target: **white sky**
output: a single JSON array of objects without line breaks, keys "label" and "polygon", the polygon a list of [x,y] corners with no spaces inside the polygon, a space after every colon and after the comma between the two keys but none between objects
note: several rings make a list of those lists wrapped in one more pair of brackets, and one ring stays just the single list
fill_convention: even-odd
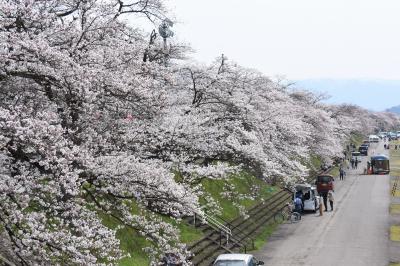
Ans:
[{"label": "white sky", "polygon": [[200,61],[208,63],[222,53],[241,65],[257,69],[269,76],[283,75],[292,80],[322,78],[345,79],[349,78],[388,79],[400,79],[400,0],[258,0],[169,0],[168,4],[179,23],[174,25],[173,29],[178,39],[190,43],[196,51],[195,58]]}]

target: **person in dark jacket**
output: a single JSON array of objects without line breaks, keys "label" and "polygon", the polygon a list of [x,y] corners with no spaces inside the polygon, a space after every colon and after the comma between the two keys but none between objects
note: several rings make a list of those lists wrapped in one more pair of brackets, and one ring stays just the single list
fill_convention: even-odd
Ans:
[{"label": "person in dark jacket", "polygon": [[327,212],[328,210],[327,205],[328,191],[322,191],[319,193],[322,198],[323,198],[323,202],[325,210],[323,211]]},{"label": "person in dark jacket", "polygon": [[328,197],[331,209],[332,212],[333,210],[333,206],[334,200],[333,191],[330,190],[327,195],[327,197]]},{"label": "person in dark jacket", "polygon": [[301,199],[298,197],[296,197],[294,201],[295,212],[297,212],[301,214],[302,212],[303,207],[303,203]]},{"label": "person in dark jacket", "polygon": [[343,168],[340,168],[339,171],[340,176],[340,180],[344,180],[344,178],[345,172]]}]

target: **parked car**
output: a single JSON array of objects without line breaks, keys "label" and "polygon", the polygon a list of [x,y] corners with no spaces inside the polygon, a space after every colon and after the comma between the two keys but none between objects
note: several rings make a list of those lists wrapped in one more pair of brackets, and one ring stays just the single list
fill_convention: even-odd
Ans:
[{"label": "parked car", "polygon": [[369,138],[369,142],[378,143],[380,139],[379,138],[378,136],[374,135],[370,135]]},{"label": "parked car", "polygon": [[381,139],[386,137],[387,136],[387,132],[381,132],[379,133],[378,134],[378,135]]},{"label": "parked car", "polygon": [[389,140],[397,140],[398,139],[397,134],[398,133],[393,132],[389,132],[388,136]]},{"label": "parked car", "polygon": [[359,148],[360,150],[360,148],[365,149],[369,150],[367,149],[369,149],[369,145],[367,144],[361,144]]},{"label": "parked car", "polygon": [[264,265],[264,261],[258,261],[253,255],[249,254],[222,254],[217,257],[217,258],[214,263],[213,266],[249,266]]},{"label": "parked car", "polygon": [[363,155],[368,156],[368,146],[365,146],[361,145],[358,150],[362,156]]},{"label": "parked car", "polygon": [[329,175],[321,175],[317,176],[315,184],[316,184],[318,193],[322,192],[326,192],[330,190],[334,190],[334,180],[333,176]]},{"label": "parked car", "polygon": [[317,194],[317,188],[308,183],[304,183],[302,184],[298,184],[294,185],[294,198],[300,195],[303,203],[303,210],[306,211],[311,211],[316,212],[316,211],[319,207],[319,197]]}]

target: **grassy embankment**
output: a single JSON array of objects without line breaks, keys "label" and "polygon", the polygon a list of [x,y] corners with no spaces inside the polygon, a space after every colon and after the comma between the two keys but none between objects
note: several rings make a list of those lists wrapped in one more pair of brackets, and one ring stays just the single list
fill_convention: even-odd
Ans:
[{"label": "grassy embankment", "polygon": [[[267,199],[279,190],[279,188],[271,186],[253,176],[247,174],[243,174],[238,176],[234,176],[227,180],[215,180],[205,179],[202,183],[204,190],[220,205],[222,210],[221,217],[225,220],[229,221],[239,216],[239,209],[233,205],[231,200],[225,199],[221,194],[225,185],[234,185],[235,189],[234,193],[241,194],[251,194],[251,190],[255,184],[259,191],[259,196],[254,199],[241,199],[236,202],[248,209],[258,204],[263,200]],[[118,231],[117,235],[120,240],[122,250],[129,253],[132,257],[123,259],[119,264],[121,266],[141,266],[148,265],[149,262],[143,248],[150,244],[133,229],[125,228]],[[180,238],[182,242],[189,244],[204,237],[201,231],[183,222],[179,223],[170,219],[168,220],[180,229]],[[277,225],[273,224],[266,225],[254,241],[256,250],[260,248],[266,243],[268,237],[273,233]],[[114,228],[118,225],[117,221],[109,217],[105,217],[104,222],[107,226]],[[320,167],[321,162],[317,157],[312,160],[316,167]],[[200,202],[205,205],[205,200],[201,198]],[[133,208],[134,214],[140,210]]]},{"label": "grassy embankment", "polygon": [[390,239],[393,241],[399,242],[400,240],[400,226],[394,225],[393,224],[390,228]]},{"label": "grassy embankment", "polygon": [[[271,196],[279,190],[277,187],[271,186],[249,174],[242,173],[225,180],[218,180],[204,179],[202,183],[204,191],[212,197],[218,204],[221,208],[221,217],[225,220],[231,220],[239,216],[239,209],[233,205],[231,200],[226,199],[221,194],[224,190],[224,186],[229,186],[233,185],[236,188],[232,192],[238,195],[251,194],[252,190],[256,187],[258,191],[256,198],[251,199],[247,198],[241,199],[237,198],[235,202],[249,209]],[[125,228],[117,231],[117,236],[120,240],[122,250],[130,254],[131,258],[126,258],[120,261],[119,266],[144,266],[150,264],[143,248],[150,244],[146,239],[133,229]],[[165,218],[163,219],[177,226],[180,231],[180,240],[185,243],[190,244],[203,237],[203,233],[199,230],[182,222],[177,222],[171,219]],[[264,227],[262,231],[254,241],[256,250],[260,248],[266,243],[268,237],[276,229],[276,224],[269,224]],[[320,158],[313,156],[308,167],[316,170],[310,172],[310,176],[314,176],[319,169],[321,162]],[[103,223],[114,229],[119,223],[108,216],[103,216]],[[358,145],[362,143],[363,137],[359,135],[351,137],[350,143],[354,143]],[[334,176],[338,176],[338,166],[331,169],[330,173]],[[142,211],[133,205],[132,213],[139,213]],[[199,203],[206,204],[205,199],[201,199]]]},{"label": "grassy embankment", "polygon": [[[394,149],[394,145],[400,145],[400,141],[393,141],[389,144],[391,144],[390,157],[390,165],[391,171],[390,173],[392,177],[399,177],[400,175],[400,149]],[[397,242],[400,241],[400,225],[392,225],[390,228],[390,239]],[[394,204],[393,202],[390,206],[390,211],[391,215],[399,215],[400,213],[400,204]],[[394,191],[394,196],[396,197],[400,197],[400,187]],[[395,184],[393,183],[397,181],[396,178],[392,178],[391,181],[391,188]],[[392,264],[395,265],[400,265],[400,264]]]},{"label": "grassy embankment", "polygon": [[[241,199],[237,197],[236,202],[248,209],[252,207],[276,193],[280,189],[269,185],[253,176],[244,173],[234,176],[226,180],[218,180],[204,179],[202,183],[204,191],[212,197],[218,204],[221,208],[221,217],[225,220],[231,220],[239,216],[239,209],[233,205],[231,200],[225,199],[221,194],[224,190],[224,186],[230,185],[234,185],[235,189],[231,192],[237,195],[251,194],[251,190],[257,187],[258,192],[258,196],[253,199],[245,198]],[[149,261],[143,249],[150,244],[146,239],[133,229],[125,228],[117,231],[117,236],[120,240],[122,250],[129,253],[132,257],[121,260],[119,266],[140,266],[149,265]],[[186,224],[184,221],[180,222],[164,217],[163,219],[177,226],[180,231],[180,240],[185,243],[189,244],[203,237],[203,233],[198,229]],[[108,216],[103,216],[103,223],[114,229],[119,223]],[[262,232],[259,237],[265,239],[273,230],[275,226],[270,226]],[[140,213],[140,209],[133,207],[132,210],[133,213]],[[255,241],[255,246],[261,246],[260,241]],[[201,204],[206,204],[205,199],[200,199]]]},{"label": "grassy embankment", "polygon": [[[391,141],[390,143],[391,147],[390,152],[390,175],[395,177],[399,177],[400,175],[400,149],[395,150],[394,147],[394,145],[398,145],[400,148],[400,141]],[[395,191],[395,196],[398,197],[400,197],[400,188]],[[395,180],[395,179],[392,179],[391,184],[392,187]]]}]

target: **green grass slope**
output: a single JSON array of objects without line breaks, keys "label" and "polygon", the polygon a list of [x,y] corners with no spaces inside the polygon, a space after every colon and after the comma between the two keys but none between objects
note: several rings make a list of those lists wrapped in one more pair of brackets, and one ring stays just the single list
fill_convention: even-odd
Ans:
[{"label": "green grass slope", "polygon": [[[216,208],[219,217],[226,221],[230,221],[239,216],[245,211],[267,199],[280,190],[280,187],[272,186],[261,180],[245,172],[242,172],[227,179],[219,180],[204,178],[201,183],[203,189],[204,195],[200,200],[206,212],[213,212]],[[142,266],[149,265],[149,260],[143,249],[150,244],[147,240],[132,228],[118,229],[117,236],[120,241],[122,250],[131,256],[123,259],[119,263],[120,266]],[[202,231],[187,224],[183,221],[178,221],[164,217],[163,219],[168,221],[177,227],[180,232],[180,240],[184,243],[190,244],[202,238],[203,234]],[[276,228],[276,224],[271,224],[265,226],[259,235],[255,240],[255,248],[258,249],[265,245],[268,238]],[[312,156],[308,166],[311,169],[319,169],[322,162],[318,156]],[[118,226],[118,222],[114,219],[103,215],[103,223],[111,228]],[[353,135],[348,143],[361,144],[364,137],[361,135]],[[338,173],[338,168],[334,167],[329,174],[336,176]],[[310,171],[310,181],[316,173],[316,171]],[[214,204],[209,204],[211,199]]]}]

